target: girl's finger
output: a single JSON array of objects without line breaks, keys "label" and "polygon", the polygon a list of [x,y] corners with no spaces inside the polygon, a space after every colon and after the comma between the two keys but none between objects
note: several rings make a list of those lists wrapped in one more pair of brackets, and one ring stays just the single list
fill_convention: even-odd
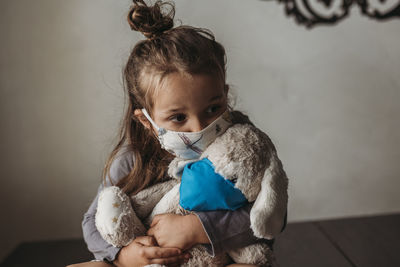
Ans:
[{"label": "girl's finger", "polygon": [[146,234],[149,236],[152,236],[153,238],[154,234],[154,228],[151,227],[147,232]]},{"label": "girl's finger", "polygon": [[162,215],[160,214],[156,215],[155,215],[151,223],[150,227],[152,227],[156,225],[160,219]]},{"label": "girl's finger", "polygon": [[144,246],[151,247],[157,246],[157,243],[154,237],[150,236],[138,236],[134,241],[139,244]]}]

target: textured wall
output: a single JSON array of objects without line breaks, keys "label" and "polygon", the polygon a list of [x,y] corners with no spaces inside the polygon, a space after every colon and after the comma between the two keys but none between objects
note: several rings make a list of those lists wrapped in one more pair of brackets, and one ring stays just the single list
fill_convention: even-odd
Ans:
[{"label": "textured wall", "polygon": [[[211,29],[226,48],[228,56],[228,80],[237,96],[237,107],[248,113],[259,127],[266,131],[275,143],[290,180],[289,221],[294,221],[395,212],[400,211],[399,177],[400,99],[400,20],[378,23],[360,15],[357,8],[352,9],[351,16],[333,27],[318,27],[310,31],[284,16],[283,6],[273,1],[206,0],[176,1],[177,17],[184,23]],[[130,1],[98,0],[71,1],[49,0],[7,0],[0,2],[0,116],[1,182],[0,186],[2,218],[0,232],[0,259],[20,241],[81,237],[80,221],[99,185],[102,166],[112,146],[123,108],[123,97],[121,82],[121,70],[132,45],[143,36],[129,30],[125,17]]]}]

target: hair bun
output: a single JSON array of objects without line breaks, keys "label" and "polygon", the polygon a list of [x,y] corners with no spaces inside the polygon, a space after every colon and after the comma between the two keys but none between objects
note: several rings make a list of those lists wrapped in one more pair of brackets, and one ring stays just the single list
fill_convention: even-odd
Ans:
[{"label": "hair bun", "polygon": [[[175,9],[173,3],[159,1],[155,2],[153,6],[149,6],[142,0],[133,0],[134,5],[131,6],[127,19],[130,26],[132,30],[139,31],[146,37],[150,39],[160,35],[164,32],[172,28],[174,24],[173,21],[175,13]],[[165,6],[169,6],[170,8],[167,14],[164,9]]]}]

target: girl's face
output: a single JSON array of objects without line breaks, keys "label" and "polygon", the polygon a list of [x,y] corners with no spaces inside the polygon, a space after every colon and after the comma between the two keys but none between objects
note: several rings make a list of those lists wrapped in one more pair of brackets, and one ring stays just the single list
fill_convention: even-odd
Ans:
[{"label": "girl's face", "polygon": [[[176,72],[166,76],[163,82],[161,88],[157,88],[154,98],[154,106],[152,112],[152,118],[158,126],[170,130],[184,132],[196,132],[200,131],[211,123],[227,109],[227,95],[229,87],[217,79],[210,75],[205,74],[185,75]],[[144,126],[150,129],[151,125],[147,119],[143,115],[141,110],[137,109],[135,114],[140,120]]]}]

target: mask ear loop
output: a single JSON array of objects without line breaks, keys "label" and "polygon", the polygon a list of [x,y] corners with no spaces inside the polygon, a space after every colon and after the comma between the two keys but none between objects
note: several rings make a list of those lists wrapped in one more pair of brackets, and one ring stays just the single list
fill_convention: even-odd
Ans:
[{"label": "mask ear loop", "polygon": [[166,133],[166,130],[164,128],[160,127],[158,127],[156,123],[153,121],[145,108],[144,108],[142,109],[141,109],[146,118],[147,118],[154,127],[155,128],[157,129],[158,135],[162,135]]}]

